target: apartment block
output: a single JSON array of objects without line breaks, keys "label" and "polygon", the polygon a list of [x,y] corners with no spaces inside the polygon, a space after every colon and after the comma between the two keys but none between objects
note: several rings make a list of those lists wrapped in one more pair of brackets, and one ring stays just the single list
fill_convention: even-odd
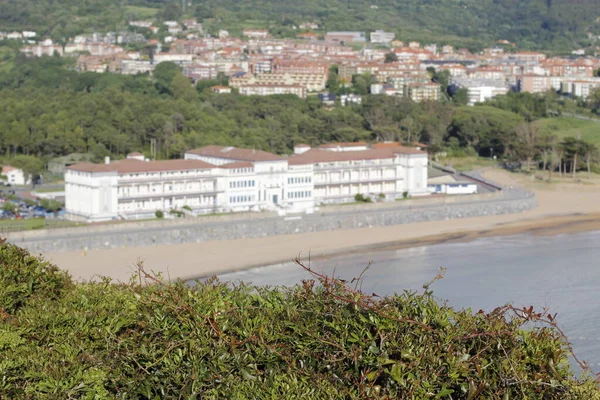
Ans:
[{"label": "apartment block", "polygon": [[377,31],[371,33],[370,36],[370,40],[372,43],[389,45],[395,38],[395,33],[389,32],[385,32],[382,30],[375,30]]}]

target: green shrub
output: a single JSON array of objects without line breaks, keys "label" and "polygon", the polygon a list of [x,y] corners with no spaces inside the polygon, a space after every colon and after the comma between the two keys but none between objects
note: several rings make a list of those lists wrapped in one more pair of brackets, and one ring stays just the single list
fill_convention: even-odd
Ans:
[{"label": "green shrub", "polygon": [[600,399],[599,393],[591,378],[576,378],[569,367],[567,342],[558,331],[530,309],[500,308],[489,313],[454,310],[428,293],[418,294],[410,292],[383,298],[361,294],[338,281],[319,276],[319,285],[310,280],[292,288],[270,288],[223,284],[213,279],[191,287],[182,282],[167,283],[140,271],[140,279],[124,285],[107,282],[71,284],[66,275],[15,246],[1,245],[3,302],[10,291],[21,296],[23,282],[29,294],[12,315],[0,314],[0,398],[13,399],[121,398],[134,399],[225,399],[385,399]]},{"label": "green shrub", "polygon": [[409,196],[409,192],[407,191],[405,191],[402,193],[403,199],[407,199]]},{"label": "green shrub", "polygon": [[155,214],[156,218],[160,219],[164,218],[164,214],[163,211],[159,210],[156,210]]},{"label": "green shrub", "polygon": [[184,205],[182,208],[188,211],[192,211],[192,208],[189,206],[188,205]]},{"label": "green shrub", "polygon": [[364,196],[364,195],[360,193],[355,195],[355,201],[358,202],[371,203],[372,201],[370,197],[368,196]]},{"label": "green shrub", "polygon": [[3,311],[9,314],[13,314],[31,302],[44,302],[58,298],[64,288],[68,287],[72,284],[69,275],[51,264],[31,255],[27,251],[15,246],[10,245],[1,240],[0,245],[0,313]]}]

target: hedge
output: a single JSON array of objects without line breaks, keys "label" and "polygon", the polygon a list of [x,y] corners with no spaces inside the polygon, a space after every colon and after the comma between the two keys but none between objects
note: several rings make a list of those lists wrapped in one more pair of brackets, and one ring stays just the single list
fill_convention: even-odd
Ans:
[{"label": "hedge", "polygon": [[364,294],[345,283],[313,272],[315,278],[289,289],[226,284],[214,279],[191,286],[181,282],[169,283],[140,269],[137,278],[126,285],[108,281],[77,283],[54,266],[8,243],[0,244],[0,398],[13,399],[333,399],[600,399],[600,394],[590,372],[577,376],[569,365],[570,347],[551,316],[505,305],[489,313],[454,309],[434,297],[427,287],[423,293],[406,292],[385,298]]}]

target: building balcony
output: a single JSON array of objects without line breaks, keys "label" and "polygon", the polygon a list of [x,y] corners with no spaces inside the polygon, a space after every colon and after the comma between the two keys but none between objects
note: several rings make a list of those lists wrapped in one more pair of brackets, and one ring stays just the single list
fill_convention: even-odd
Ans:
[{"label": "building balcony", "polygon": [[179,176],[169,177],[165,176],[157,177],[132,177],[134,178],[119,177],[118,182],[119,186],[124,185],[132,185],[144,183],[161,182],[169,183],[170,182],[192,181],[196,182],[205,180],[216,181],[216,178],[221,177],[221,175],[211,175],[209,176]]},{"label": "building balcony", "polygon": [[314,186],[317,187],[328,186],[333,185],[356,184],[382,183],[383,182],[394,182],[404,180],[401,178],[397,178],[377,178],[359,179],[341,180],[322,182],[315,182]]},{"label": "building balcony", "polygon": [[223,191],[200,191],[197,190],[193,191],[187,191],[175,192],[177,191],[154,193],[126,194],[118,194],[118,201],[139,200],[155,199],[168,198],[176,198],[192,196],[215,196],[220,193],[223,193]]},{"label": "building balcony", "polygon": [[317,171],[337,170],[360,169],[371,169],[375,168],[396,167],[403,167],[405,166],[392,162],[387,163],[375,164],[349,164],[337,166],[338,165],[320,165],[314,164],[314,170]]}]

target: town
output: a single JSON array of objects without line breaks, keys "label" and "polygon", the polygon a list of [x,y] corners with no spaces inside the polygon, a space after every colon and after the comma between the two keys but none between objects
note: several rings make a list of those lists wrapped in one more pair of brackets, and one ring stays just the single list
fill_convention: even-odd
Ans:
[{"label": "town", "polygon": [[[317,23],[308,22],[298,25],[296,39],[273,39],[267,29],[243,29],[241,37],[232,37],[227,30],[220,30],[215,38],[204,31],[203,24],[194,19],[180,21],[131,20],[127,31],[76,35],[63,46],[45,38],[39,38],[32,31],[0,33],[0,39],[19,40],[26,44],[20,51],[29,56],[56,55],[76,58],[77,71],[112,72],[124,74],[151,73],[162,62],[175,63],[183,69],[183,74],[195,84],[203,80],[221,80],[222,84],[211,87],[215,93],[230,93],[233,89],[243,95],[293,94],[302,98],[317,94],[326,105],[360,103],[362,94],[383,94],[408,98],[416,102],[460,95],[464,103],[472,105],[512,91],[542,93],[551,90],[570,96],[585,98],[600,85],[600,77],[594,76],[600,65],[598,58],[590,56],[585,49],[575,49],[570,56],[547,57],[544,53],[514,50],[515,44],[500,38],[494,46],[477,53],[448,45],[424,44],[413,41],[404,42],[395,38],[394,33],[377,30],[373,32],[321,32]],[[147,38],[135,29],[152,34],[164,32],[160,40]],[[357,86],[357,77],[366,77],[360,81],[361,90],[345,90]],[[133,46],[141,50],[129,50]]]}]

